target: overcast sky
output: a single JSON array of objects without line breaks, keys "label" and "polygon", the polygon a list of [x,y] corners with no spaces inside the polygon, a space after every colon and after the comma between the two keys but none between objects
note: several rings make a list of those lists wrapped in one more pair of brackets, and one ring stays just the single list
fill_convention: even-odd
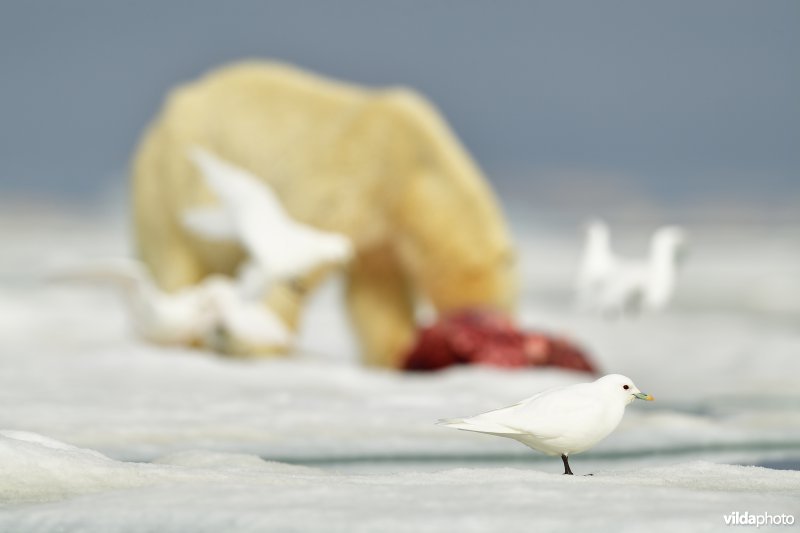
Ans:
[{"label": "overcast sky", "polygon": [[219,64],[247,56],[286,60],[338,78],[374,85],[403,84],[418,88],[437,104],[479,162],[495,181],[543,180],[549,175],[594,175],[599,185],[626,179],[656,197],[800,197],[800,2],[795,0],[591,1],[284,1],[138,1],[134,2],[3,0],[0,13],[0,194],[42,194],[71,200],[92,199],[111,184],[124,180],[128,159],[146,122],[156,113],[168,88]]}]

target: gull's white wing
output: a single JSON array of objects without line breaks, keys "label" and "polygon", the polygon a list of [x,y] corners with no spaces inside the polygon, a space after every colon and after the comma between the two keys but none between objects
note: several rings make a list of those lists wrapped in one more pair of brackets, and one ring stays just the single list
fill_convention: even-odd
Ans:
[{"label": "gull's white wing", "polygon": [[262,346],[267,345],[288,345],[292,338],[291,332],[282,319],[262,302],[248,297],[241,292],[241,281],[235,280],[222,276],[211,276],[205,280],[201,286],[216,311],[219,321],[234,338],[247,344]]},{"label": "gull's white wing", "polygon": [[195,146],[189,149],[188,154],[191,161],[196,165],[209,188],[213,191],[225,208],[232,211],[231,216],[236,217],[241,213],[248,213],[248,209],[256,209],[264,214],[280,220],[289,219],[280,201],[268,185],[250,172],[242,168],[223,160],[200,147]]},{"label": "gull's white wing", "polygon": [[235,280],[233,281],[239,298],[252,301],[259,301],[263,300],[272,281],[260,264],[252,260],[247,260],[239,266]]},{"label": "gull's white wing", "polygon": [[227,210],[218,208],[199,207],[201,208],[194,208],[184,211],[181,218],[183,225],[193,233],[210,240],[218,240],[237,241],[239,240],[237,228],[235,222]]},{"label": "gull's white wing", "polygon": [[244,300],[240,300],[237,305],[229,307],[222,312],[221,321],[235,338],[257,346],[273,345],[286,346],[291,342],[292,334],[283,321],[263,304]]},{"label": "gull's white wing", "polygon": [[294,223],[287,213],[277,196],[268,184],[246,170],[222,159],[199,147],[192,147],[187,154],[197,167],[209,188],[213,191],[220,203],[218,209],[198,208],[185,212],[183,222],[191,231],[206,238],[233,240],[241,243],[251,256],[270,270],[269,266],[273,259],[287,253],[286,241],[291,244],[293,236],[291,229]]},{"label": "gull's white wing", "polygon": [[522,401],[512,405],[492,410],[472,417],[445,419],[438,420],[437,424],[464,430],[500,435],[519,435],[525,433],[521,430],[514,427],[515,414],[526,404],[554,389],[548,389]]},{"label": "gull's white wing", "polygon": [[462,430],[489,434],[503,436],[507,436],[520,435],[524,434],[522,431],[493,421],[482,419],[479,417],[443,419],[439,420],[436,424]]},{"label": "gull's white wing", "polygon": [[247,171],[217,157],[202,148],[195,147],[189,150],[189,156],[199,169],[209,187],[216,193],[222,205],[219,211],[198,209],[185,213],[184,222],[195,233],[212,238],[223,238],[231,235],[240,242],[263,271],[265,278],[271,280],[288,278],[303,275],[320,264],[346,261],[352,254],[352,243],[343,235],[322,231],[296,221],[290,217],[269,185]]},{"label": "gull's white wing", "polygon": [[507,423],[524,434],[529,434],[544,439],[557,438],[578,428],[591,426],[602,415],[604,407],[600,401],[591,383],[558,388],[538,395],[522,403],[512,415],[513,419],[508,419]]},{"label": "gull's white wing", "polygon": [[549,389],[516,404],[468,418],[439,421],[440,424],[460,429],[511,437],[522,435],[532,435],[541,439],[556,438],[574,427],[575,423],[583,420],[587,423],[599,414],[601,409],[594,396],[587,394],[588,390],[582,384],[568,387],[558,387]]},{"label": "gull's white wing", "polygon": [[131,313],[134,327],[142,337],[158,343],[169,344],[192,344],[203,338],[208,330],[212,328],[215,320],[214,312],[207,305],[204,297],[195,287],[191,287],[174,294],[156,292],[146,299],[135,300],[131,302]]},{"label": "gull's white wing", "polygon": [[264,232],[271,235],[270,248],[264,247],[258,249],[254,255],[259,263],[263,265],[269,270],[272,277],[282,279],[303,275],[321,264],[343,263],[352,257],[353,249],[350,239],[341,234],[322,231],[315,228],[297,223],[294,223],[283,232]]}]

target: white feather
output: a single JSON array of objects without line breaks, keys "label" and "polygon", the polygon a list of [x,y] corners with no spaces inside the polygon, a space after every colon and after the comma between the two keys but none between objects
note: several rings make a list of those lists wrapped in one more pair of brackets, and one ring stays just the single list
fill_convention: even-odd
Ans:
[{"label": "white feather", "polygon": [[471,417],[439,420],[439,424],[457,429],[490,434],[514,439],[534,449],[550,455],[577,453],[587,450],[611,433],[621,421],[625,408],[640,392],[628,377],[614,374],[599,379],[593,382],[549,389],[513,405]]},{"label": "white feather", "polygon": [[[290,344],[292,339],[292,334],[283,320],[261,301],[254,300],[243,293],[239,284],[234,284],[230,278],[219,276],[211,276],[205,280],[201,286],[207,293],[218,317],[218,326],[238,341],[254,346],[286,346]],[[216,330],[210,334],[216,334]]]},{"label": "white feather", "polygon": [[208,208],[200,207],[186,210],[183,214],[182,219],[184,226],[192,232],[209,240],[235,241],[237,238],[237,229],[234,222],[226,211],[218,208]]},{"label": "white feather", "polygon": [[612,250],[608,227],[600,220],[588,225],[585,248],[579,268],[576,285],[577,299],[581,308],[595,311],[616,313],[635,312],[643,310],[655,311],[664,308],[672,298],[676,284],[679,257],[685,243],[684,233],[680,228],[669,226],[660,228],[652,235],[649,256],[644,259],[628,259],[617,256]]},{"label": "white feather", "polygon": [[171,293],[162,290],[154,283],[143,264],[132,259],[107,259],[67,270],[50,276],[53,281],[78,281],[110,285],[121,290],[127,304],[132,325],[138,334],[149,341],[161,344],[198,345],[214,345],[213,339],[221,330],[236,338],[237,342],[255,346],[287,346],[291,341],[292,335],[285,323],[264,304],[247,296],[239,281],[222,276],[212,276],[193,286]]},{"label": "white feather", "polygon": [[[189,151],[189,157],[196,165],[208,186],[217,196],[219,207],[215,210],[190,210],[183,214],[183,222],[188,229],[205,238],[216,239],[223,235],[228,236],[241,244],[269,282],[284,280],[300,276],[325,263],[343,263],[352,256],[352,245],[346,237],[337,233],[326,232],[298,222],[291,218],[271,188],[264,182],[246,170],[224,161],[201,148],[195,147]],[[217,230],[210,228],[216,222],[222,227]]]},{"label": "white feather", "polygon": [[198,342],[212,325],[214,318],[204,293],[195,286],[172,293],[168,293],[158,288],[151,278],[143,264],[131,259],[115,258],[102,260],[64,270],[48,277],[53,281],[73,281],[109,285],[120,290],[127,306],[133,327],[141,337],[159,344],[179,344],[186,345]]}]

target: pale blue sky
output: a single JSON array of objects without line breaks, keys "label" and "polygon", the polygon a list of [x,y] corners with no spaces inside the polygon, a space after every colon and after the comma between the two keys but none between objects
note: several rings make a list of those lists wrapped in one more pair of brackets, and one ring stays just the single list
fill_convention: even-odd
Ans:
[{"label": "pale blue sky", "polygon": [[137,2],[5,0],[0,7],[0,194],[42,194],[67,199],[91,199],[113,182],[123,180],[129,156],[145,123],[156,113],[166,89],[215,65],[242,57],[266,57],[289,61],[340,78],[376,85],[405,84],[421,90],[437,103],[476,158],[495,182],[541,179],[542,170],[574,170],[608,176],[624,176],[656,198],[800,196],[800,3],[794,0],[600,1],[321,1],[141,1]]}]

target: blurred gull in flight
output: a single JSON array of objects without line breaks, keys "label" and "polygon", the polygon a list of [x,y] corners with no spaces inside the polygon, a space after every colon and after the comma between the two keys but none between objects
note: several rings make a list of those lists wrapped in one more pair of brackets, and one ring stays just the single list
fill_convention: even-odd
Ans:
[{"label": "blurred gull in flight", "polygon": [[155,284],[142,263],[129,259],[117,258],[95,262],[89,265],[68,269],[49,277],[54,281],[83,281],[95,283],[109,283],[121,290],[127,304],[134,329],[142,337],[154,343],[170,345],[188,345],[216,347],[218,335],[225,334],[255,345],[288,345],[291,340],[291,333],[281,319],[260,302],[252,301],[244,296],[237,280],[218,275],[209,276],[199,284],[171,293],[163,291]]},{"label": "blurred gull in flight", "polygon": [[642,393],[628,377],[612,373],[593,382],[548,389],[516,404],[471,417],[439,420],[438,425],[514,439],[531,448],[549,455],[561,455],[566,474],[572,475],[568,460],[569,455],[586,451],[611,433],[621,421],[626,406],[636,399],[653,400],[652,396]]},{"label": "blurred gull in flight", "polygon": [[325,263],[343,263],[352,256],[353,250],[348,238],[338,233],[326,232],[298,222],[290,217],[269,185],[247,171],[224,161],[199,147],[192,147],[188,155],[200,171],[208,187],[217,195],[220,205],[211,207],[199,207],[185,211],[183,218],[184,225],[197,235],[210,240],[223,240],[239,242],[248,253],[249,259],[238,274],[249,291],[260,294],[272,283],[296,278]]},{"label": "blurred gull in flight", "polygon": [[579,305],[585,309],[607,313],[627,313],[645,310],[652,311],[663,309],[672,298],[676,285],[678,265],[686,242],[684,231],[676,226],[661,227],[652,235],[649,256],[642,260],[632,260],[619,257],[611,249],[609,228],[603,221],[594,221],[588,225],[586,243],[578,274],[576,287]]},{"label": "blurred gull in flight", "polygon": [[207,239],[233,241],[242,244],[249,256],[234,279],[220,275],[208,276],[198,284],[172,293],[165,292],[156,285],[143,264],[133,260],[116,259],[61,273],[52,279],[111,283],[122,290],[129,305],[134,328],[144,338],[160,344],[198,345],[224,351],[231,341],[246,346],[287,346],[293,337],[286,324],[262,301],[272,283],[294,279],[325,263],[342,263],[352,256],[352,245],[345,236],[316,229],[291,219],[269,186],[244,170],[221,160],[201,148],[192,148],[188,154],[220,202],[219,206],[189,209],[183,213],[183,223],[193,232]]}]

